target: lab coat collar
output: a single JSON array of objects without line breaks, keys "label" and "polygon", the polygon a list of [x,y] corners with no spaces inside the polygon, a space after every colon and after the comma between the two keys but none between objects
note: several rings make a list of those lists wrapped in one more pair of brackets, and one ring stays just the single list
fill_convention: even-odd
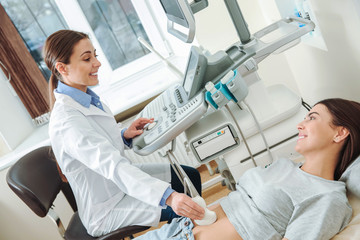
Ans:
[{"label": "lab coat collar", "polygon": [[59,93],[55,91],[54,92],[55,98],[56,100],[55,105],[57,101],[58,102],[65,105],[70,106],[78,110],[86,116],[95,115],[99,115],[114,118],[114,117],[110,109],[104,104],[103,105],[104,111],[90,104],[89,107],[86,107],[81,104],[68,95]]},{"label": "lab coat collar", "polygon": [[91,103],[91,100],[93,92],[88,92],[89,90],[88,88],[86,93],[80,90],[73,87],[69,86],[64,83],[60,81],[59,80],[57,88],[54,91],[58,93],[65,94],[69,96],[79,103],[85,107],[89,107]]}]

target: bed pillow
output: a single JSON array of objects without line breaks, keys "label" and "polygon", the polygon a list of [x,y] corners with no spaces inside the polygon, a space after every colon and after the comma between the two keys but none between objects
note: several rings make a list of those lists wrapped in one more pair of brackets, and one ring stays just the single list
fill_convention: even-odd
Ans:
[{"label": "bed pillow", "polygon": [[358,198],[360,198],[360,155],[346,170],[342,175],[339,180],[342,181],[344,181],[346,183],[347,191],[351,192],[353,194]]}]

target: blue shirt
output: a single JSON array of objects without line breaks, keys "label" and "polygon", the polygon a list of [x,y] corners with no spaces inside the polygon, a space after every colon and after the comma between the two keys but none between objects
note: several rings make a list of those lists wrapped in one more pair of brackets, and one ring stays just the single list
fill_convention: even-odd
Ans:
[{"label": "blue shirt", "polygon": [[[91,104],[100,109],[104,111],[102,104],[98,95],[89,88],[88,87],[86,93],[80,90],[65,84],[60,81],[58,81],[58,85],[57,87],[54,91],[58,93],[64,94],[69,96],[84,107],[89,108]],[[165,206],[165,203],[167,199],[174,190],[169,187],[165,192],[160,202],[160,206]],[[126,128],[121,131],[121,134],[124,144],[131,148],[132,144],[132,139],[126,139],[124,136],[124,132],[125,132],[127,128]]]},{"label": "blue shirt", "polygon": [[100,97],[94,92],[89,88],[88,87],[86,93],[80,90],[73,87],[71,87],[65,84],[60,81],[58,81],[58,85],[56,89],[54,90],[58,93],[65,94],[69,96],[84,107],[89,108],[91,104],[99,108],[104,111],[103,107],[100,101]]}]

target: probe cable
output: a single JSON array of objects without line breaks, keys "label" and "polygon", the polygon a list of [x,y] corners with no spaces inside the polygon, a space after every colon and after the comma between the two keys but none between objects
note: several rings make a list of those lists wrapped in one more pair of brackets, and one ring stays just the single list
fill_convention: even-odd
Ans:
[{"label": "probe cable", "polygon": [[[261,135],[264,142],[269,155],[271,160],[271,164],[273,161],[273,157],[268,144],[263,132],[263,131],[254,113],[251,108],[244,99],[243,102],[244,104],[248,109],[252,116]],[[237,104],[241,110],[241,107],[238,102]]]},{"label": "probe cable", "polygon": [[227,103],[225,106],[227,110],[233,119],[240,133],[244,143],[251,158],[255,167],[257,166],[256,162],[255,161],[252,153],[249,147],[241,129],[237,122],[237,121],[230,109]]}]

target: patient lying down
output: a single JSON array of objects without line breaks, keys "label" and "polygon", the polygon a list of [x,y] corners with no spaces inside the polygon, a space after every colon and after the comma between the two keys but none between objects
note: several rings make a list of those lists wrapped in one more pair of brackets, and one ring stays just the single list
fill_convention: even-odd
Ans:
[{"label": "patient lying down", "polygon": [[295,150],[304,156],[306,162],[297,164],[287,159],[279,159],[265,168],[259,167],[248,170],[239,180],[234,191],[221,200],[219,204],[209,207],[217,213],[217,222],[207,226],[197,226],[189,218],[178,218],[156,230],[149,232],[135,239],[141,240],[192,239],[200,240],[225,239],[233,240],[240,239],[288,239],[292,240],[299,239],[324,239],[328,240],[342,230],[348,223],[353,212],[346,197],[345,183],[338,180],[347,167],[359,156],[360,134],[360,103],[341,99],[327,99],[316,104],[310,111],[302,122],[298,124],[299,137]]}]

